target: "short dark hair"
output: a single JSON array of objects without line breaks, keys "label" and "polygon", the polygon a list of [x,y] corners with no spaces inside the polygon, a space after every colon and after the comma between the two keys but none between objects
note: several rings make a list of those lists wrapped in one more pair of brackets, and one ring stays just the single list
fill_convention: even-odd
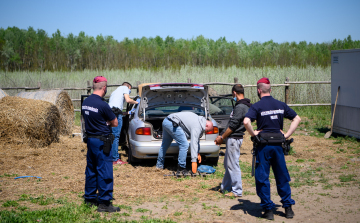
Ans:
[{"label": "short dark hair", "polygon": [[235,84],[232,88],[232,93],[234,91],[238,94],[244,94],[244,89],[242,85],[240,84]]},{"label": "short dark hair", "polygon": [[132,85],[128,82],[123,82],[122,85],[124,86],[125,85],[132,88]]}]

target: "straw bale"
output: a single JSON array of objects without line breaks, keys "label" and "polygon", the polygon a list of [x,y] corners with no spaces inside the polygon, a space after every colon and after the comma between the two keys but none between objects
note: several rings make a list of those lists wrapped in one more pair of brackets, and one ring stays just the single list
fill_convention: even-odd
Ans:
[{"label": "straw bale", "polygon": [[4,92],[0,87],[0,99],[6,96],[9,96],[5,93],[7,92]]},{"label": "straw bale", "polygon": [[20,92],[17,96],[22,98],[35,99],[46,101],[51,103],[55,105],[58,109],[60,113],[60,134],[66,135],[71,133],[72,128],[74,124],[74,107],[70,97],[66,91],[62,90],[49,90],[45,91],[25,92]]},{"label": "straw bale", "polygon": [[49,145],[53,142],[57,142],[59,140],[60,118],[60,114],[58,108],[51,103],[39,100],[27,99],[10,96],[0,98],[0,141],[12,144],[28,144],[32,147],[40,147]]}]

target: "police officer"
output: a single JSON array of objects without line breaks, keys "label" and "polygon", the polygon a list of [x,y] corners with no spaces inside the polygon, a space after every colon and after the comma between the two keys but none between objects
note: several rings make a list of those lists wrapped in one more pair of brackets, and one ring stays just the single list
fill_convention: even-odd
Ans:
[{"label": "police officer", "polygon": [[[285,208],[285,218],[293,218],[294,214],[291,206],[295,204],[295,202],[291,197],[291,191],[289,183],[290,179],[290,176],[287,169],[282,147],[281,144],[260,144],[256,149],[256,162],[255,177],[257,194],[261,200],[261,206],[264,210],[263,218],[273,220],[274,218],[272,209],[275,209],[275,204],[271,201],[270,194],[270,186],[269,177],[270,165],[271,165],[275,176],[278,194],[281,198],[282,207]],[[249,109],[248,113],[245,115],[244,122],[245,127],[252,137],[266,135],[266,133],[276,133],[283,134],[284,138],[289,138],[296,129],[301,120],[294,110],[290,108],[284,103],[275,99],[270,95],[271,91],[270,82],[268,78],[261,78],[257,83],[257,90],[260,101],[252,105]],[[285,133],[283,130],[283,117],[292,120],[289,130]],[[257,120],[257,130],[254,131],[251,125],[251,122]]]},{"label": "police officer", "polygon": [[[111,127],[115,127],[118,125],[118,121],[108,104],[103,99],[107,91],[107,79],[102,76],[96,76],[93,81],[93,94],[84,100],[82,107],[82,113],[84,120],[86,133],[88,137],[87,142],[87,164],[85,173],[86,177],[85,188],[85,203],[98,206],[98,212],[113,212],[120,211],[120,207],[115,207],[111,204],[113,188],[113,167],[111,151],[111,131]],[[96,193],[98,190],[98,198]]]}]

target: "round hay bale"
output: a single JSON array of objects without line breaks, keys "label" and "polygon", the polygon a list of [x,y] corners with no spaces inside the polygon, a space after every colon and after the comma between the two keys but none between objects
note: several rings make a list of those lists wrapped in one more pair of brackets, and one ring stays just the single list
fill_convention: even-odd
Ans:
[{"label": "round hay bale", "polygon": [[32,147],[41,147],[46,146],[59,139],[60,119],[60,114],[58,108],[51,103],[39,100],[26,99],[12,96],[7,96],[0,99],[0,141],[6,143],[22,144],[27,143]]},{"label": "round hay bale", "polygon": [[62,90],[48,90],[46,91],[25,92],[21,92],[16,96],[23,98],[32,99],[36,99],[46,101],[51,103],[55,105],[58,109],[60,113],[60,133],[64,135],[71,134],[72,129],[74,122],[74,107],[70,97],[66,91]]},{"label": "round hay bale", "polygon": [[0,87],[0,99],[9,95],[6,94],[6,92],[4,92]]}]

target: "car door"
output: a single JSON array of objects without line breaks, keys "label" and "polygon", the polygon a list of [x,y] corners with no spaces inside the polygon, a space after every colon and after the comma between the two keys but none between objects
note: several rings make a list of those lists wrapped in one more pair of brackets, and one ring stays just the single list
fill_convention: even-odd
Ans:
[{"label": "car door", "polygon": [[230,119],[230,115],[235,105],[235,101],[231,97],[230,95],[226,95],[224,96],[213,96],[209,97],[210,103],[210,107],[209,111],[212,118],[215,119],[218,124],[219,130],[220,133],[226,127]]}]

